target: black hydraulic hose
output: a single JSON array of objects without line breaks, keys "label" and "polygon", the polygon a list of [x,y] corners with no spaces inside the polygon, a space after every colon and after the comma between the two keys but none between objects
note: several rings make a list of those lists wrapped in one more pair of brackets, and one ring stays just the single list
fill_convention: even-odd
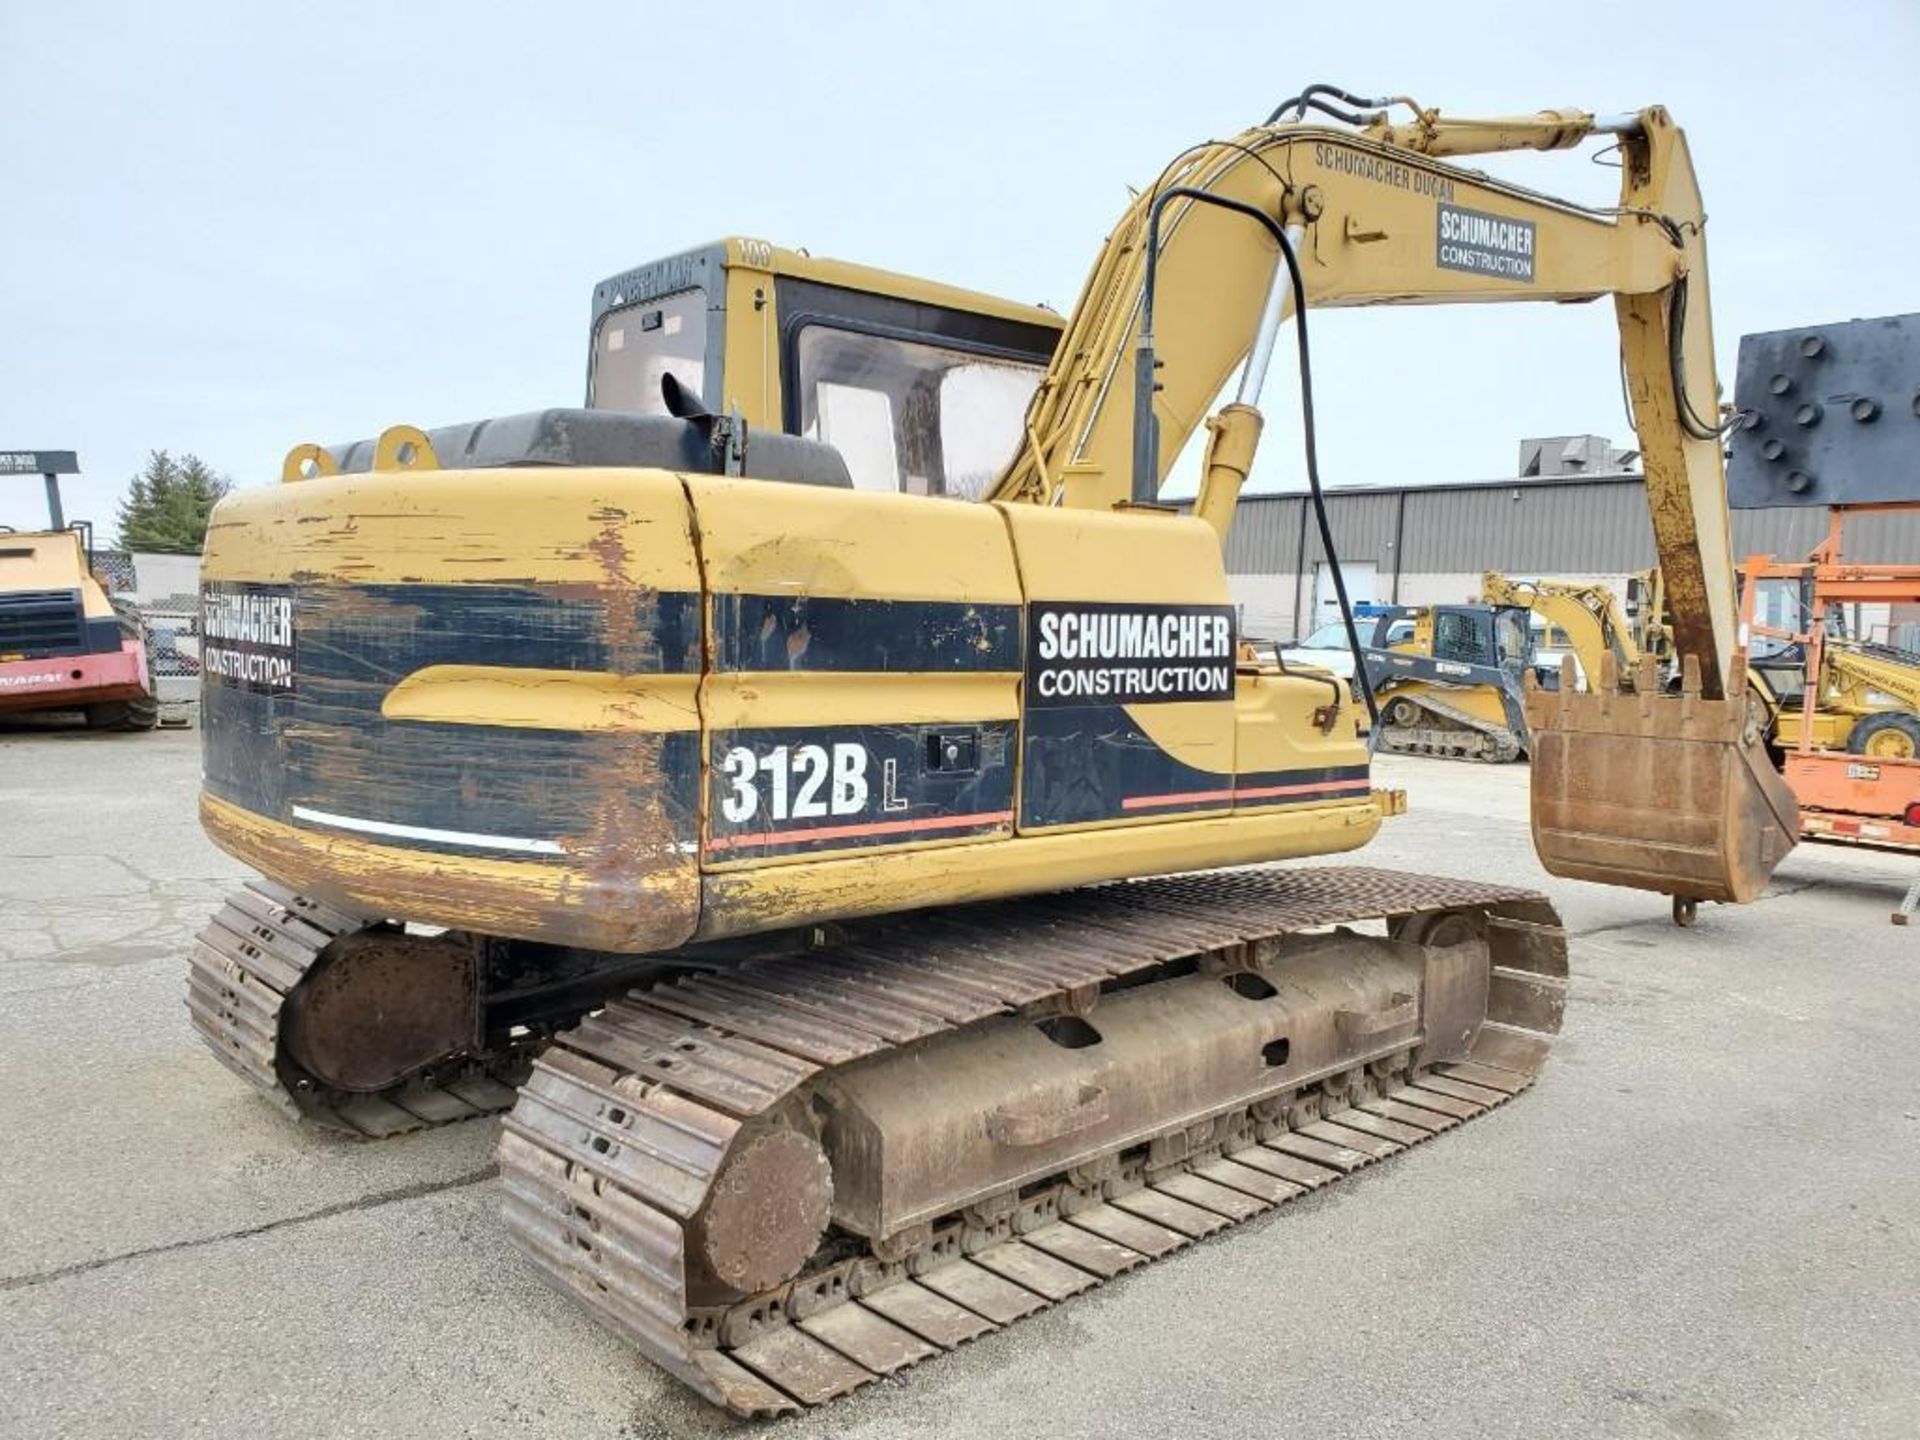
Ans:
[{"label": "black hydraulic hose", "polygon": [[1306,318],[1308,307],[1304,279],[1295,253],[1283,230],[1275,228],[1281,253],[1288,269],[1294,297],[1301,402],[1304,460],[1318,531],[1333,580],[1343,624],[1355,664],[1355,675],[1374,733],[1378,732],[1380,713],[1333,538],[1317,461],[1317,440],[1309,345]]},{"label": "black hydraulic hose", "polygon": [[1304,121],[1308,109],[1322,113],[1344,124],[1357,129],[1364,129],[1372,117],[1367,114],[1346,110],[1317,98],[1309,98],[1300,103],[1298,119]]},{"label": "black hydraulic hose", "polygon": [[1682,274],[1670,288],[1668,306],[1668,353],[1670,380],[1675,395],[1677,415],[1683,430],[1695,440],[1722,440],[1739,417],[1733,417],[1719,425],[1710,425],[1699,417],[1693,406],[1688,392],[1684,360],[1684,332],[1686,320],[1687,278]]},{"label": "black hydraulic hose", "polygon": [[1353,94],[1338,86],[1325,83],[1308,84],[1299,94],[1280,103],[1264,122],[1269,126],[1279,122],[1289,109],[1299,111],[1298,118],[1304,118],[1304,112],[1308,106],[1333,114],[1333,110],[1316,99],[1325,96],[1348,105],[1369,109],[1383,109],[1394,103],[1391,98],[1371,99]]},{"label": "black hydraulic hose", "polygon": [[1139,347],[1137,351],[1132,496],[1136,502],[1151,501],[1157,488],[1158,448],[1157,422],[1152,412],[1155,364],[1152,338],[1161,216],[1167,203],[1176,198],[1217,206],[1252,219],[1264,227],[1275,241],[1287,269],[1294,300],[1305,468],[1323,553],[1334,581],[1337,602],[1355,665],[1355,676],[1374,731],[1379,729],[1379,710],[1333,540],[1319,470],[1304,278],[1294,249],[1279,221],[1253,205],[1192,187],[1174,187],[1157,196],[1150,209]]}]

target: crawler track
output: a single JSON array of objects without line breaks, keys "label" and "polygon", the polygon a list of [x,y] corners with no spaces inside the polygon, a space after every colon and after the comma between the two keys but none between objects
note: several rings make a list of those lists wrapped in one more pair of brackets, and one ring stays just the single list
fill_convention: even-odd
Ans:
[{"label": "crawler track", "polygon": [[[637,991],[555,1039],[504,1122],[500,1150],[508,1230],[544,1276],[709,1400],[741,1415],[772,1415],[824,1403],[1418,1144],[1503,1103],[1533,1082],[1560,1022],[1566,976],[1564,935],[1545,899],[1525,890],[1346,867],[1207,874],[978,907],[905,921],[880,939]],[[794,1279],[720,1306],[688,1303],[699,1273],[694,1228],[732,1145],[762,1117],[818,1093],[849,1066],[1011,1013],[1045,1014],[1064,1003],[1099,1019],[1098,996],[1216,967],[1249,966],[1275,937],[1348,922],[1388,918],[1411,940],[1440,934],[1423,920],[1464,910],[1484,929],[1489,959],[1486,1017],[1464,1061],[1423,1065],[1418,1044],[1338,1075],[1319,1074],[1265,1100],[1178,1128],[945,1216],[914,1247],[886,1255],[836,1227]]]},{"label": "crawler track", "polygon": [[361,928],[366,921],[296,894],[270,881],[256,880],[231,895],[196,939],[191,956],[187,1003],[195,1028],[216,1058],[289,1113],[366,1137],[377,1138],[501,1111],[514,1104],[514,1085],[524,1076],[529,1057],[518,1051],[466,1062],[449,1074],[416,1078],[376,1093],[327,1092],[290,1075],[282,1054],[282,1026],[289,997],[332,939]]},{"label": "crawler track", "polygon": [[1428,713],[1432,723],[1408,726],[1381,724],[1377,730],[1376,749],[1392,753],[1409,754],[1492,763],[1508,763],[1518,759],[1525,749],[1522,738],[1506,726],[1495,725],[1428,695],[1395,697]]}]

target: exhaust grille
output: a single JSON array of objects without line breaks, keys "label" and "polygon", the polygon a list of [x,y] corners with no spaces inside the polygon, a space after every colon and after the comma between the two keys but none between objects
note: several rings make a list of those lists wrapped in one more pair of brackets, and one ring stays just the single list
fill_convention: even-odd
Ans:
[{"label": "exhaust grille", "polygon": [[81,596],[79,590],[0,591],[0,657],[17,655],[34,659],[57,655],[85,653],[87,646]]}]

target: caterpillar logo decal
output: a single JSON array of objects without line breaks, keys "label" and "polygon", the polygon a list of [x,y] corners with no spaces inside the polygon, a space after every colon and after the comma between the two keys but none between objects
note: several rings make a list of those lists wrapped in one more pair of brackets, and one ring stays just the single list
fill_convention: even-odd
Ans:
[{"label": "caterpillar logo decal", "polygon": [[1026,703],[1029,708],[1099,705],[1122,705],[1231,700],[1234,690],[1235,612],[1231,605],[1144,605],[1103,602],[1036,602],[1029,605],[1026,656]]}]

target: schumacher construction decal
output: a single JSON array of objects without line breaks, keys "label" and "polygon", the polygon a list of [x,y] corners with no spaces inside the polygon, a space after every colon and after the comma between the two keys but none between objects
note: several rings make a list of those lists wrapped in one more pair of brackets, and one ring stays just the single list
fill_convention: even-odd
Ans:
[{"label": "schumacher construction decal", "polygon": [[1533,283],[1536,229],[1532,222],[1512,219],[1443,203],[1438,206],[1437,233],[1437,265],[1445,269]]},{"label": "schumacher construction decal", "polygon": [[294,597],[290,586],[208,582],[201,590],[201,657],[204,677],[257,691],[289,693],[295,688]]},{"label": "schumacher construction decal", "polygon": [[1105,602],[1034,602],[1029,605],[1026,654],[1026,704],[1028,709],[1096,705],[1133,705],[1202,701],[1231,701],[1234,693],[1235,611],[1231,605],[1151,605]]}]

